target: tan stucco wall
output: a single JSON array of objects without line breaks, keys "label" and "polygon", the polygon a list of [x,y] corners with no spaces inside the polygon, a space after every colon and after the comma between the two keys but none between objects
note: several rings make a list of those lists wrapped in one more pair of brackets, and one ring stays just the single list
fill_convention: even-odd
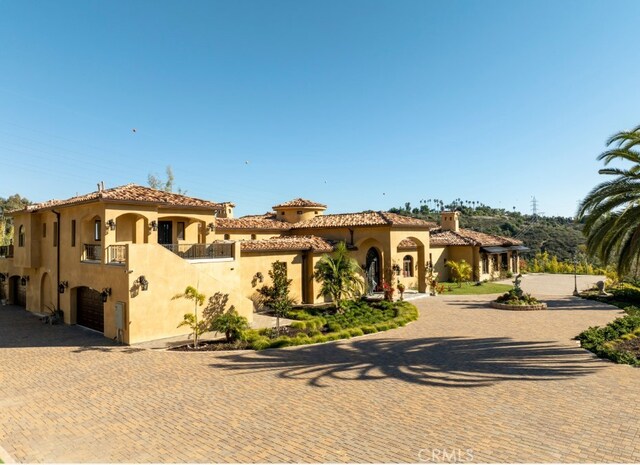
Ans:
[{"label": "tan stucco wall", "polygon": [[[208,298],[218,291],[229,295],[229,305],[233,305],[240,315],[247,317],[251,322],[253,317],[253,306],[251,301],[244,296],[238,285],[241,273],[239,260],[204,263],[197,265],[189,263],[158,244],[138,244],[129,247],[129,266],[133,273],[128,274],[130,298],[129,311],[130,331],[128,343],[132,343],[183,334],[187,331],[185,327],[177,328],[184,314],[194,311],[194,303],[183,299],[173,299],[178,294],[183,293],[187,286],[195,287]],[[149,281],[149,290],[145,292],[138,289],[134,282],[142,274]],[[215,277],[208,273],[215,273]]]},{"label": "tan stucco wall", "polygon": [[[258,289],[264,286],[268,286],[272,285],[269,275],[272,265],[275,261],[282,261],[287,263],[287,272],[288,278],[292,280],[290,291],[290,297],[297,303],[302,303],[303,269],[303,252],[263,252],[259,253],[253,252],[248,253],[244,252],[241,257],[242,265],[242,269],[240,281],[244,296],[250,298],[254,297]],[[263,283],[257,282],[253,285],[254,276],[258,273],[261,273],[263,277]]]}]

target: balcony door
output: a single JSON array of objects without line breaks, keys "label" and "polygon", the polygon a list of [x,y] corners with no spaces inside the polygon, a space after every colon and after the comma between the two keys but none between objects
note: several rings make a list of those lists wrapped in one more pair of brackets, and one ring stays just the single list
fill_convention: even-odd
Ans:
[{"label": "balcony door", "polygon": [[172,244],[173,237],[172,232],[172,221],[158,221],[158,243],[163,245],[168,244]]}]

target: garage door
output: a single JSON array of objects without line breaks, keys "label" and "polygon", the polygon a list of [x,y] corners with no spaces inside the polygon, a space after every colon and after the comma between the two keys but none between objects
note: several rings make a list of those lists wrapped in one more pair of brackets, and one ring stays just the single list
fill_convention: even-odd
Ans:
[{"label": "garage door", "polygon": [[13,292],[14,297],[15,295],[15,304],[22,307],[26,307],[26,285],[22,285],[20,277],[14,277],[13,280],[14,287]]},{"label": "garage door", "polygon": [[100,293],[92,289],[85,287],[79,287],[77,293],[77,324],[83,326],[93,329],[100,332],[104,332],[104,307]]}]

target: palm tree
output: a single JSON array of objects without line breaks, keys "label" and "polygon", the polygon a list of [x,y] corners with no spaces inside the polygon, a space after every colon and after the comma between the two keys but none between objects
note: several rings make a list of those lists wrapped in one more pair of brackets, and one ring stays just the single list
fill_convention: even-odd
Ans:
[{"label": "palm tree", "polygon": [[362,292],[363,284],[359,274],[361,270],[356,260],[350,257],[345,242],[340,242],[336,247],[334,252],[331,256],[326,254],[316,263],[314,276],[317,281],[321,283],[320,295],[329,296],[333,301],[340,310],[343,298],[351,298],[356,297]]},{"label": "palm tree", "polygon": [[601,168],[598,173],[616,177],[595,186],[581,203],[578,210],[578,219],[584,222],[584,233],[587,239],[587,253],[598,257],[605,263],[615,263],[619,275],[625,275],[633,268],[637,268],[639,264],[640,248],[640,150],[640,125],[630,131],[623,131],[616,134],[607,141],[607,147],[612,147],[598,156],[598,160],[603,160],[605,166],[614,161],[623,161],[632,164],[624,168]]}]

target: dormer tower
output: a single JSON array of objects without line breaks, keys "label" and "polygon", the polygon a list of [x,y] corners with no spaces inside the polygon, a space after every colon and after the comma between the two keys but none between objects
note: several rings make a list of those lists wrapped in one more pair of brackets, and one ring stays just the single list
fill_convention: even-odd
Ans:
[{"label": "dormer tower", "polygon": [[290,223],[295,223],[311,219],[318,215],[322,215],[327,206],[323,204],[300,198],[297,198],[272,207],[276,215],[276,219]]}]

